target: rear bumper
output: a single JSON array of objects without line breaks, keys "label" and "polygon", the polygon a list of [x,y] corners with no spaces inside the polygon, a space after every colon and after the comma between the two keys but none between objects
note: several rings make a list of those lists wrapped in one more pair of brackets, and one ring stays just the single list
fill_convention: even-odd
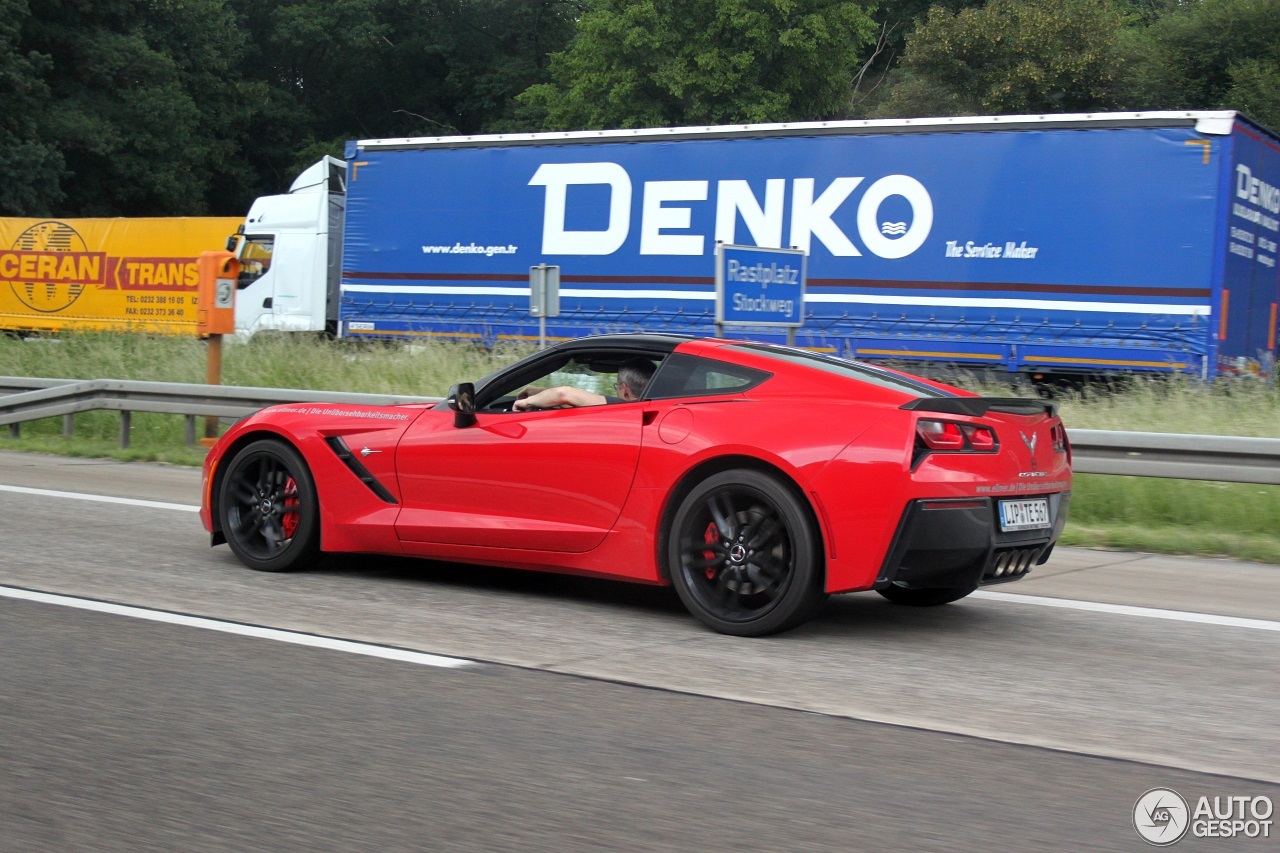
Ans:
[{"label": "rear bumper", "polygon": [[1006,532],[999,529],[994,498],[918,500],[909,503],[903,514],[887,557],[876,579],[875,589],[894,585],[911,588],[974,588],[981,585],[1011,581],[1023,577],[1033,566],[1045,563],[1065,524],[1071,492],[1027,496],[1048,498],[1052,527],[1035,530]]}]

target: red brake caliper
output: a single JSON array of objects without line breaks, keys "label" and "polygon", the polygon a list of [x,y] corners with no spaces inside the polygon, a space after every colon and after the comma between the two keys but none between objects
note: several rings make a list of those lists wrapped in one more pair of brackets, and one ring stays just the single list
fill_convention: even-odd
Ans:
[{"label": "red brake caliper", "polygon": [[281,518],[281,525],[285,538],[293,538],[299,521],[299,501],[296,482],[293,478],[289,478],[284,489],[284,504],[285,510]]},{"label": "red brake caliper", "polygon": [[[714,522],[709,523],[704,534],[704,542],[708,544],[713,544],[717,542],[719,538],[717,529]],[[713,580],[717,572],[716,566],[712,565],[708,565],[705,570],[707,578]],[[709,562],[715,559],[715,552],[710,550],[706,550],[702,552],[704,558]]]}]

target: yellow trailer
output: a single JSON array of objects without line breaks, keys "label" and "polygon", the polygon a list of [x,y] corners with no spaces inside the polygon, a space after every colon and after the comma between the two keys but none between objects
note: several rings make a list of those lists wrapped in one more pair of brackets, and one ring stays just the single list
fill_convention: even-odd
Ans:
[{"label": "yellow trailer", "polygon": [[195,335],[197,315],[197,261],[200,251],[224,248],[226,239],[243,221],[239,218],[180,218],[48,219],[0,218],[0,330],[19,332],[56,332],[72,330],[126,330]]}]

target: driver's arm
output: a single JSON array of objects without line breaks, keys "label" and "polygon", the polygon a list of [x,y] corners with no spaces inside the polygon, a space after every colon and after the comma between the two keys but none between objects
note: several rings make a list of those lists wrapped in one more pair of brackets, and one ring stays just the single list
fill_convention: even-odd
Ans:
[{"label": "driver's arm", "polygon": [[557,386],[542,390],[525,398],[516,400],[513,405],[514,410],[521,411],[533,408],[549,408],[594,406],[607,404],[605,396],[571,386]]}]

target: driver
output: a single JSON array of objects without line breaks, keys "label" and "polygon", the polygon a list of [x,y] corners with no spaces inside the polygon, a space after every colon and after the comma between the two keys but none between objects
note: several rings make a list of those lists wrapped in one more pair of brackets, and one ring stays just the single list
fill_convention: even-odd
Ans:
[{"label": "driver", "polygon": [[615,385],[616,397],[599,394],[572,386],[558,386],[539,390],[532,386],[521,391],[513,406],[514,411],[534,409],[592,406],[639,400],[655,369],[653,363],[643,357],[635,357],[625,362],[619,367]]}]

